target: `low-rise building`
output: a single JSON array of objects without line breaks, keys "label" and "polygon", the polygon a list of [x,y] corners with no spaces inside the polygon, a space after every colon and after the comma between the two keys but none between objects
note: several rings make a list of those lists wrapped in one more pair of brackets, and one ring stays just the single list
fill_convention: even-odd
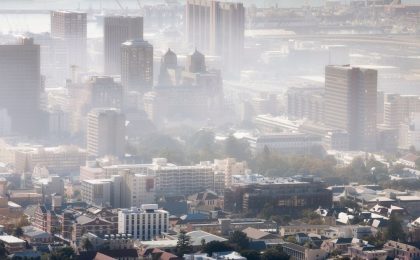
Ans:
[{"label": "low-rise building", "polygon": [[300,154],[306,154],[310,153],[313,147],[317,147],[322,145],[322,138],[318,136],[314,135],[307,134],[301,133],[279,133],[275,134],[270,134],[262,135],[255,137],[244,137],[249,142],[251,150],[256,154],[262,152],[266,147],[270,150],[283,153]]},{"label": "low-rise building", "polygon": [[4,235],[0,236],[0,241],[4,244],[6,251],[10,254],[25,251],[26,247],[26,243],[25,241],[14,236],[7,235]]},{"label": "low-rise building", "polygon": [[420,249],[414,246],[413,246],[395,241],[389,240],[384,245],[383,249],[387,251],[389,256],[395,259],[406,260],[413,260],[420,259]]},{"label": "low-rise building", "polygon": [[299,245],[292,243],[286,243],[282,244],[283,251],[291,257],[291,259],[298,260],[323,260],[327,258],[327,252],[321,249],[315,249],[309,248]]},{"label": "low-rise building", "polygon": [[384,260],[387,258],[388,254],[389,253],[385,250],[381,249],[376,249],[375,247],[371,247],[365,246],[363,247],[358,246],[354,247],[350,247],[348,248],[348,252],[349,256],[353,259],[360,259],[373,260],[375,259],[380,260]]}]

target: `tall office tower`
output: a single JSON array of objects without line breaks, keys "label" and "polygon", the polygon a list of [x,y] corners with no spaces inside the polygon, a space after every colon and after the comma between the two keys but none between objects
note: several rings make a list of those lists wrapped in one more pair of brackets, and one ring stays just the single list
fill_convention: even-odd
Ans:
[{"label": "tall office tower", "polygon": [[189,43],[202,50],[211,52],[212,54],[221,56],[226,70],[232,72],[238,71],[240,67],[240,58],[243,54],[244,46],[245,16],[245,10],[242,3],[223,2],[210,0],[187,0],[186,11],[186,20],[188,40]]},{"label": "tall office tower", "polygon": [[344,66],[327,66],[325,74],[325,110],[324,118],[326,126],[334,127],[348,131],[349,137],[350,149],[357,150],[374,150],[376,142],[377,100],[377,70],[365,69],[346,65]]},{"label": "tall office tower", "polygon": [[98,108],[93,110],[88,114],[87,127],[87,150],[89,155],[96,156],[101,156],[112,155],[121,157],[124,155],[125,147],[125,116],[119,110],[111,108]]},{"label": "tall office tower", "polygon": [[121,74],[121,44],[129,40],[138,39],[143,39],[143,17],[117,16],[108,16],[104,18],[104,70],[106,74]]},{"label": "tall office tower", "polygon": [[70,11],[51,11],[51,37],[54,39],[61,39],[64,45],[67,50],[67,60],[66,65],[70,73],[70,66],[76,66],[80,68],[85,68],[87,59],[87,15],[86,13]]},{"label": "tall office tower", "polygon": [[40,67],[40,46],[33,43],[32,38],[20,38],[17,44],[11,45],[0,45],[0,111],[10,119],[11,126],[11,131],[15,134],[26,134],[31,135],[36,134],[40,134],[42,130],[42,124],[40,108],[40,98],[42,90]]},{"label": "tall office tower", "polygon": [[128,41],[122,44],[121,51],[121,80],[125,93],[132,90],[137,91],[144,92],[150,89],[153,85],[153,46],[146,41],[139,39]]}]

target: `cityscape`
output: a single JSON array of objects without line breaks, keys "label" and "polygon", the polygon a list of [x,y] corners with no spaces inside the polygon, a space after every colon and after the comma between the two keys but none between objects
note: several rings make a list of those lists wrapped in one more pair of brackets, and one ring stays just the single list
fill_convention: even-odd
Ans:
[{"label": "cityscape", "polygon": [[2,0],[0,4],[0,260],[327,260],[413,260],[420,259],[420,0]]}]

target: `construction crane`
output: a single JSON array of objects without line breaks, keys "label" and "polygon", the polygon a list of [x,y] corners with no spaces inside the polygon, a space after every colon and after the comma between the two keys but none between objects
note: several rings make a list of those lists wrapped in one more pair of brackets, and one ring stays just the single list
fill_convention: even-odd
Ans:
[{"label": "construction crane", "polygon": [[125,10],[125,9],[119,0],[115,0],[115,1],[121,9],[121,10]]}]

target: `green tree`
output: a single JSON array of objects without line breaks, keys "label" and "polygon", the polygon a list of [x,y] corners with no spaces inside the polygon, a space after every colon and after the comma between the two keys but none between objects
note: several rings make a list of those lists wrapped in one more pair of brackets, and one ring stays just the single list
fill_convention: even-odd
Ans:
[{"label": "green tree", "polygon": [[13,232],[13,235],[17,237],[21,237],[24,233],[22,228],[18,226],[18,227],[15,228]]},{"label": "green tree", "polygon": [[226,139],[224,147],[224,154],[226,157],[230,157],[235,158],[239,160],[249,160],[251,157],[251,155],[248,142],[241,140],[236,139],[235,137],[231,135]]},{"label": "green tree", "polygon": [[51,255],[50,260],[68,260],[75,259],[76,256],[74,251],[72,247],[64,247],[62,248],[57,250],[53,253]]},{"label": "green tree", "polygon": [[245,233],[241,231],[233,231],[229,237],[229,241],[232,245],[233,244],[238,247],[239,251],[244,250],[249,248],[249,243],[250,243],[249,239]]},{"label": "green tree", "polygon": [[261,256],[259,252],[255,250],[244,250],[239,253],[248,260],[260,260]]},{"label": "green tree", "polygon": [[207,243],[206,243],[204,247],[203,252],[209,255],[210,257],[215,252],[221,252],[232,251],[233,249],[234,248],[225,242],[215,241],[211,241]]},{"label": "green tree", "polygon": [[395,215],[391,215],[390,220],[389,218],[387,230],[385,234],[386,239],[389,240],[399,241],[404,242],[406,238],[406,235],[401,224],[402,221],[396,216]]},{"label": "green tree", "polygon": [[92,243],[89,238],[86,237],[82,239],[81,244],[81,248],[87,251],[93,250],[94,248],[94,247]]},{"label": "green tree", "polygon": [[7,257],[7,252],[5,246],[3,242],[0,242],[0,259],[6,259]]},{"label": "green tree", "polygon": [[290,256],[279,250],[275,248],[271,248],[262,253],[261,260],[289,260],[290,258]]},{"label": "green tree", "polygon": [[177,254],[180,258],[181,257],[185,254],[191,253],[192,251],[191,239],[186,233],[186,231],[182,230],[181,230],[178,236],[177,246],[176,247]]},{"label": "green tree", "polygon": [[188,154],[189,159],[196,162],[206,160],[212,160],[217,157],[218,150],[216,145],[214,132],[207,130],[200,130],[193,135],[188,139],[186,144],[187,148]]}]

